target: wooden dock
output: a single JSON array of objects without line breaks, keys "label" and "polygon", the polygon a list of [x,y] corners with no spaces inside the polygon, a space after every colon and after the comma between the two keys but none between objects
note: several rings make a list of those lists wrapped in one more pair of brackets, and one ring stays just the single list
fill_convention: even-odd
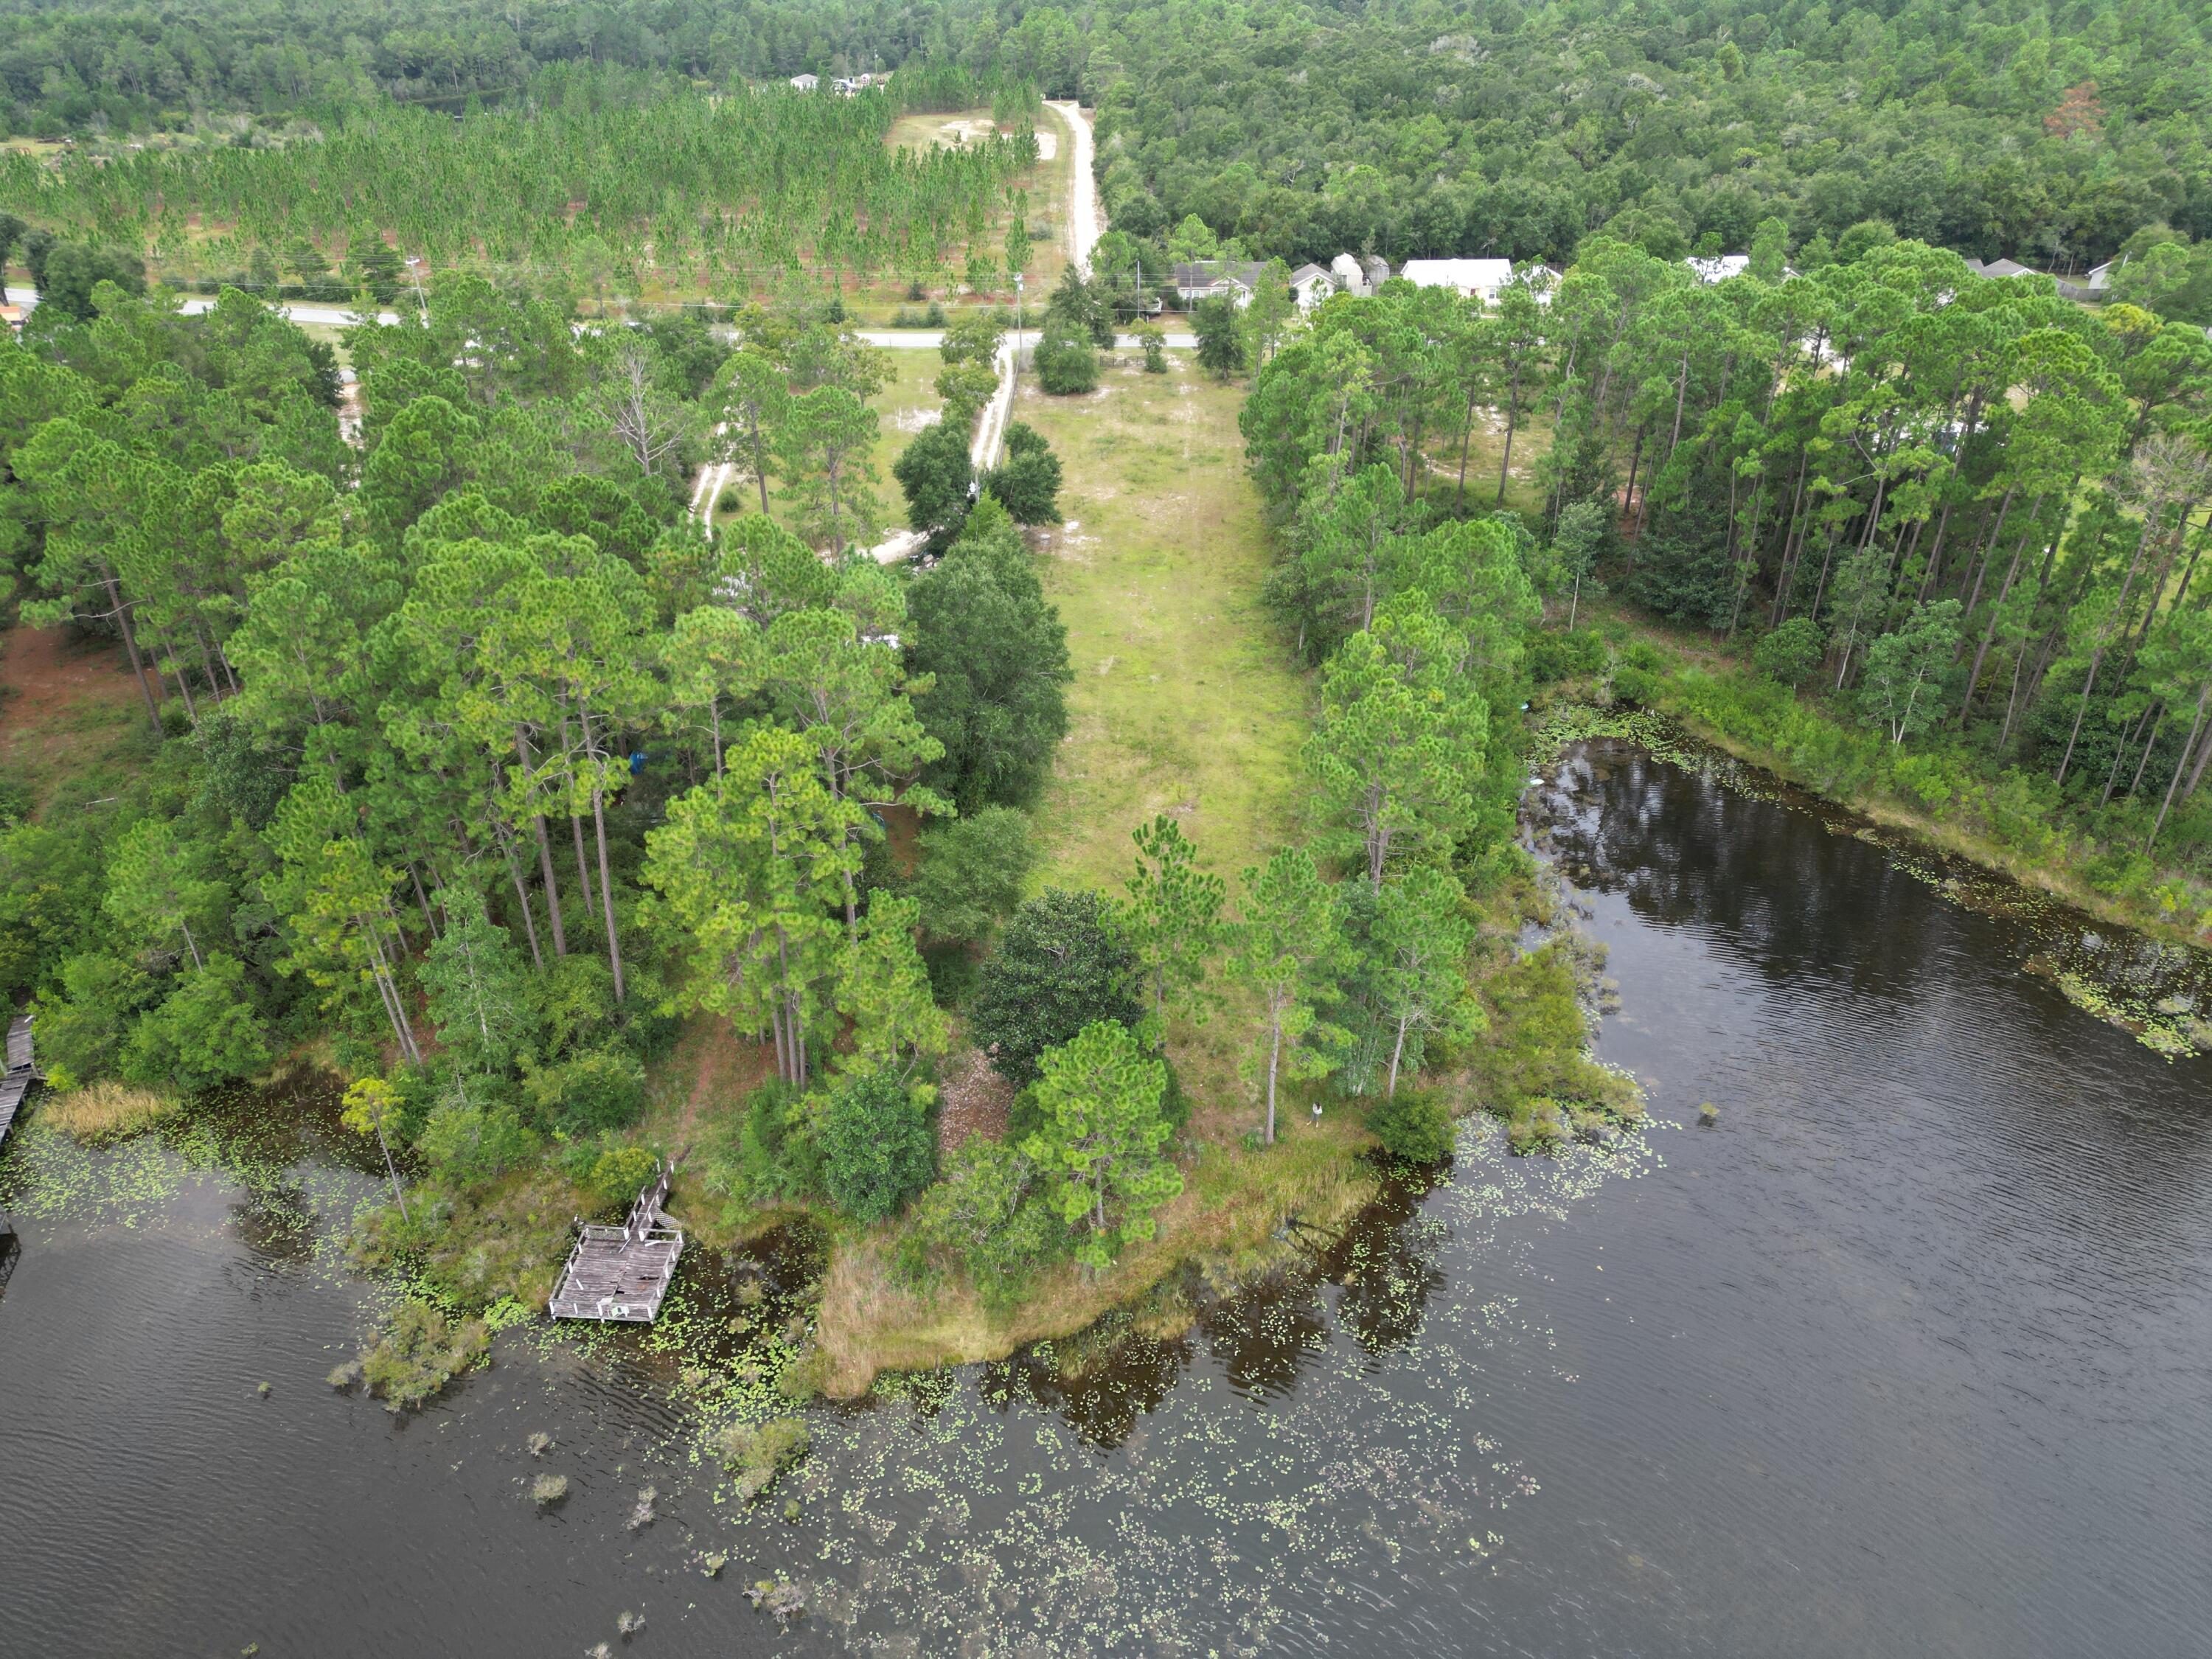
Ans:
[{"label": "wooden dock", "polygon": [[681,1255],[684,1242],[682,1231],[663,1208],[675,1168],[672,1163],[663,1165],[654,1182],[641,1193],[623,1226],[583,1224],[548,1309],[552,1317],[646,1322],[655,1320]]},{"label": "wooden dock", "polygon": [[9,1027],[6,1042],[7,1071],[0,1076],[0,1145],[3,1145],[31,1084],[39,1079],[33,1060],[32,1036],[32,1017],[27,1012],[16,1015]]}]

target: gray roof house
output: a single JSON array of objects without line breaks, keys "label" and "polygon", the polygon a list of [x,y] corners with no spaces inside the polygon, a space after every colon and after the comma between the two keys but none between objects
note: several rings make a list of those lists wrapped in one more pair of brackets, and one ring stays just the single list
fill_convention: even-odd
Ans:
[{"label": "gray roof house", "polygon": [[1170,282],[1185,305],[1228,295],[1240,308],[1248,304],[1265,270],[1265,261],[1204,260],[1176,264],[1172,270]]},{"label": "gray roof house", "polygon": [[1307,262],[1291,273],[1290,286],[1300,310],[1311,310],[1338,292],[1335,276],[1330,270],[1316,264]]}]

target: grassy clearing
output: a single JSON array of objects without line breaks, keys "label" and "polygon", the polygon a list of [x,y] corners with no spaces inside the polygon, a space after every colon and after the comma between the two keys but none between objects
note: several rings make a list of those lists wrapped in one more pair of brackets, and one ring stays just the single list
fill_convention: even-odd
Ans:
[{"label": "grassy clearing", "polygon": [[[1037,816],[1047,845],[1038,883],[1118,890],[1133,860],[1131,832],[1162,811],[1176,816],[1205,864],[1231,882],[1296,835],[1301,787],[1298,753],[1307,731],[1310,692],[1258,599],[1271,559],[1258,497],[1246,476],[1236,419],[1243,389],[1200,376],[1182,353],[1168,375],[1146,375],[1134,359],[1103,373],[1099,392],[1079,398],[1047,398],[1025,380],[1017,414],[1046,435],[1062,459],[1067,481],[1060,505],[1068,522],[1046,538],[1045,587],[1065,620],[1075,680],[1068,692],[1071,726]],[[1192,1133],[1200,1139],[1232,1138],[1250,1125],[1246,1088],[1235,1073],[1247,1025],[1233,1008],[1203,1028],[1178,1028],[1170,1044],[1179,1073],[1197,1103]]]},{"label": "grassy clearing", "polygon": [[[1168,376],[1144,375],[1134,359],[1106,370],[1097,394],[1048,398],[1025,382],[1016,414],[1046,434],[1064,462],[1063,526],[1042,538],[1046,588],[1069,629],[1071,729],[1037,815],[1047,848],[1038,884],[1117,889],[1133,855],[1129,832],[1162,811],[1178,816],[1209,866],[1230,878],[1295,835],[1309,693],[1257,599],[1271,560],[1258,500],[1246,477],[1236,419],[1243,389],[1200,378],[1182,356]],[[839,1241],[823,1285],[815,1378],[834,1395],[860,1393],[877,1372],[1006,1356],[1025,1343],[1069,1335],[1152,1290],[1185,1263],[1230,1279],[1266,1267],[1286,1217],[1328,1227],[1372,1197],[1376,1177],[1353,1154],[1371,1143],[1352,1112],[1333,1112],[1317,1129],[1297,1124],[1273,1150],[1249,1153],[1236,1143],[1256,1121],[1249,1088],[1235,1070],[1250,1023],[1233,1003],[1202,1029],[1180,1024],[1170,1039],[1178,1073],[1193,1099],[1185,1192],[1160,1212],[1157,1234],[1096,1278],[1070,1266],[1047,1274],[1013,1310],[989,1308],[964,1285],[921,1294],[899,1286],[889,1270],[892,1229],[848,1233]]]},{"label": "grassy clearing", "polygon": [[66,787],[76,799],[93,799],[111,793],[151,757],[153,743],[139,690],[119,646],[77,646],[59,629],[38,630],[17,625],[0,636],[0,772],[42,806]]},{"label": "grassy clearing", "polygon": [[1069,690],[1071,727],[1039,815],[1048,842],[1043,879],[1066,885],[1118,886],[1129,866],[1131,831],[1162,811],[1176,815],[1209,865],[1230,878],[1291,837],[1298,814],[1297,753],[1306,732],[1308,690],[1258,600],[1270,562],[1258,497],[1246,477],[1236,416],[1242,390],[1200,378],[1180,353],[1169,375],[1146,375],[1135,366],[1107,369],[1097,394],[1049,398],[1024,380],[1016,415],[1044,434],[1061,457],[1067,482],[1060,503],[1068,522],[1046,538],[1045,588],[1066,624],[1075,681]]}]

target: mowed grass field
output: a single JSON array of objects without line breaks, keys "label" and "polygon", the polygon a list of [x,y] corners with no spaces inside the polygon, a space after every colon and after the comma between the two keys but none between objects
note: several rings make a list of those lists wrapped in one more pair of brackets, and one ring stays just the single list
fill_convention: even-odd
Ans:
[{"label": "mowed grass field", "polygon": [[[1245,472],[1237,418],[1244,388],[1203,378],[1182,353],[1168,375],[1146,375],[1133,352],[1088,397],[1047,398],[1025,378],[1015,414],[1046,435],[1063,461],[1062,526],[1042,538],[1044,586],[1065,622],[1074,679],[1067,691],[1071,726],[1036,816],[1046,849],[1036,884],[1120,891],[1135,858],[1131,832],[1162,811],[1174,816],[1196,846],[1200,864],[1225,878],[1235,902],[1239,874],[1297,836],[1303,787],[1298,752],[1310,727],[1310,690],[1259,600],[1270,562],[1260,501]],[[1179,1024],[1170,1041],[1179,1073],[1200,1107],[1193,1128],[1203,1137],[1228,1139],[1251,1122],[1236,1066],[1250,1033],[1234,1009],[1199,1028]]]},{"label": "mowed grass field", "polygon": [[1045,588],[1066,623],[1075,680],[1069,690],[1071,726],[1039,814],[1048,848],[1045,878],[1065,884],[1119,885],[1133,856],[1130,832],[1160,811],[1176,816],[1209,866],[1230,878],[1291,839],[1298,814],[1298,750],[1307,731],[1307,689],[1259,601],[1270,562],[1258,496],[1246,476],[1236,417],[1243,389],[1202,378],[1180,353],[1168,375],[1146,375],[1132,365],[1107,368],[1096,394],[1048,398],[1024,379],[1015,413],[1049,440],[1063,461],[1062,526],[1043,537]]}]

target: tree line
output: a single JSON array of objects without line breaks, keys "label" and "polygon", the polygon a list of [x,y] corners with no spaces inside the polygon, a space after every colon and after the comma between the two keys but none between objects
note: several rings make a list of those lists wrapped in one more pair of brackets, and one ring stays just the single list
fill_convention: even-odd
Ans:
[{"label": "tree line", "polygon": [[[1790,272],[1779,220],[1761,230],[1747,273],[1714,286],[1632,244],[1594,240],[1557,286],[1515,283],[1491,307],[1396,283],[1374,300],[1333,302],[1260,372],[1243,419],[1255,465],[1269,488],[1304,499],[1299,460],[1313,443],[1385,469],[1395,482],[1380,524],[1504,500],[1516,445],[1540,444],[1526,503],[1547,545],[1542,575],[1569,614],[1601,573],[1650,611],[1750,641],[1771,679],[1819,690],[1842,723],[1881,732],[1903,787],[1936,808],[1968,799],[2034,843],[2069,813],[2106,847],[2107,879],[2147,892],[2156,882],[2151,855],[2200,872],[2212,826],[2202,787],[2212,750],[2212,641],[2197,566],[2206,544],[2212,354],[2203,331],[2119,302],[2093,311],[2058,299],[2047,279],[1974,277],[1957,255],[1861,226],[1816,270]],[[1287,574],[1277,597],[1304,626],[1322,626],[1328,589],[1303,570]],[[1496,474],[1471,477],[1467,459],[1476,424],[1495,429]],[[1875,763],[1834,734],[1829,770]],[[1583,650],[1606,654],[1585,629],[1585,644],[1546,647],[1559,672]]]},{"label": "tree line", "polygon": [[953,266],[970,245],[995,252],[1011,180],[1036,160],[1028,135],[950,148],[890,148],[884,141],[898,107],[880,88],[851,98],[809,95],[781,87],[711,94],[583,65],[543,70],[517,98],[459,119],[418,108],[374,105],[341,115],[320,135],[263,147],[208,145],[53,161],[23,150],[0,156],[0,204],[70,240],[114,246],[185,276],[229,275],[251,290],[294,278],[316,297],[342,297],[362,287],[389,305],[403,290],[402,255],[437,267],[497,268],[544,289],[557,282],[599,296],[658,284],[749,292],[792,271],[932,271]]},{"label": "tree line", "polygon": [[74,0],[65,6],[10,0],[0,9],[0,125],[43,139],[105,127],[140,131],[185,125],[207,114],[304,112],[318,117],[390,100],[457,102],[469,94],[511,92],[550,65],[611,65],[710,82],[881,71],[931,52],[958,69],[955,30],[969,8],[918,9],[866,0],[750,0],[708,6],[696,0],[601,0],[582,6],[539,0],[487,9],[453,0],[393,0],[339,15],[296,0],[236,0],[160,12],[130,0]]}]

